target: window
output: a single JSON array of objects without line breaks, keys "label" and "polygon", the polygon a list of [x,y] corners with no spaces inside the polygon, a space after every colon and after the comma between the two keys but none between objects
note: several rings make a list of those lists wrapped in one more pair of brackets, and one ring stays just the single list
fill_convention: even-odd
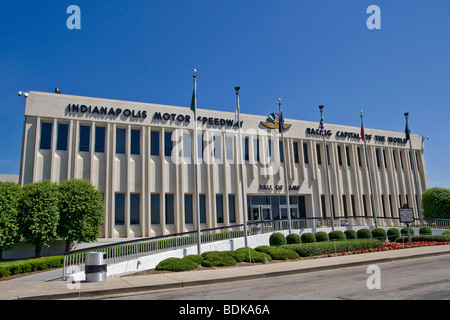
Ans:
[{"label": "window", "polygon": [[79,145],[79,151],[82,152],[89,152],[90,150],[90,126],[88,126],[80,125]]},{"label": "window", "polygon": [[322,217],[325,218],[326,216],[326,205],[325,196],[323,195],[321,195],[321,199],[322,211]]},{"label": "window", "polygon": [[206,223],[206,196],[205,194],[200,194],[199,197],[200,204],[199,202],[200,210],[200,222],[202,223]]},{"label": "window", "polygon": [[342,163],[341,147],[339,146],[337,146],[338,156],[338,161],[340,166],[344,165]]},{"label": "window", "polygon": [[307,143],[303,143],[303,147],[304,161],[305,164],[309,164],[308,151]]},{"label": "window", "polygon": [[247,137],[242,140],[244,140],[243,143],[244,148],[243,149],[244,157],[244,161],[249,161],[249,138]]},{"label": "window", "polygon": [[279,141],[279,146],[280,158],[280,162],[284,162],[284,156],[283,141]]},{"label": "window", "polygon": [[356,211],[355,200],[355,196],[353,195],[351,195],[351,203],[353,216],[357,216]]},{"label": "window", "polygon": [[105,127],[96,127],[95,130],[95,152],[100,153],[104,153],[105,151]]},{"label": "window", "polygon": [[273,144],[272,145],[272,141],[269,137],[268,142],[268,149],[269,159],[269,163],[272,162],[272,152],[273,154],[272,150],[273,152],[272,148]]},{"label": "window", "polygon": [[174,195],[172,194],[166,194],[165,197],[165,212],[166,224],[174,224]]},{"label": "window", "polygon": [[219,136],[213,136],[214,148],[214,156],[216,160],[220,160],[222,158],[221,153],[222,155],[221,144],[221,137]]},{"label": "window", "polygon": [[226,159],[230,161],[227,162],[229,162],[233,160],[233,141],[234,143],[233,137],[226,136]]},{"label": "window", "polygon": [[374,151],[376,152],[376,155],[377,165],[379,169],[381,166],[381,158],[380,149],[378,148]]},{"label": "window", "polygon": [[151,155],[154,156],[159,156],[160,150],[160,136],[159,131],[151,131]]},{"label": "window", "polygon": [[160,223],[160,194],[156,193],[152,193],[151,196],[151,224],[159,225]]},{"label": "window", "polygon": [[357,146],[357,151],[358,161],[360,168],[362,165],[361,157],[361,153],[360,150],[362,150],[358,147]]},{"label": "window", "polygon": [[321,153],[320,144],[316,144],[317,161],[318,165],[321,165],[322,164],[321,157]]},{"label": "window", "polygon": [[381,195],[382,206],[383,212],[384,217],[386,217],[386,211],[384,197],[385,196]]},{"label": "window", "polygon": [[125,194],[123,193],[116,193],[115,196],[115,225],[124,225],[125,223]]},{"label": "window", "polygon": [[347,145],[346,148],[346,153],[347,163],[348,167],[351,167],[351,162],[350,153],[350,149]]},{"label": "window", "polygon": [[140,130],[131,130],[131,154],[134,155],[139,155],[140,153]]},{"label": "window", "polygon": [[330,165],[330,158],[329,147],[327,144],[326,148],[326,152],[327,160],[328,165]]},{"label": "window", "polygon": [[116,131],[116,153],[119,154],[125,154],[126,148],[126,129],[117,128]]},{"label": "window", "polygon": [[293,147],[294,157],[294,161],[295,163],[299,163],[299,159],[298,144],[297,142],[293,142]]},{"label": "window", "polygon": [[203,158],[204,146],[204,138],[202,134],[199,134],[197,138],[198,139],[197,142],[198,142],[197,146],[198,150],[197,151],[198,159],[202,159]]},{"label": "window", "polygon": [[235,201],[235,195],[233,194],[229,194],[228,197],[229,216],[229,221],[230,223],[234,223],[236,222],[236,218]]},{"label": "window", "polygon": [[63,151],[67,151],[68,133],[68,124],[64,124],[60,123],[58,124],[58,128],[57,135],[58,133],[57,140],[57,150]]},{"label": "window", "polygon": [[397,169],[397,163],[395,153],[395,151],[393,151],[393,156],[394,168]]},{"label": "window", "polygon": [[191,159],[191,137],[190,133],[186,133],[184,134],[183,135],[182,141],[183,145],[182,156],[187,159]]},{"label": "window", "polygon": [[172,153],[173,146],[172,137],[172,132],[165,132],[164,137],[164,144],[165,142],[164,149],[164,155],[167,157],[171,157]]},{"label": "window", "polygon": [[343,208],[344,212],[344,217],[347,218],[348,216],[347,203],[346,199],[347,201],[346,195],[342,195]]},{"label": "window", "polygon": [[253,140],[254,144],[254,160],[255,162],[259,162],[260,161],[259,152],[260,151],[259,148],[259,139],[255,139]]},{"label": "window", "polygon": [[185,213],[185,223],[188,224],[192,224],[193,222],[193,198],[192,194],[186,194],[184,195]]},{"label": "window", "polygon": [[133,225],[140,224],[140,194],[138,193],[131,193],[130,196],[130,223]]},{"label": "window", "polygon": [[364,216],[368,217],[366,216],[368,216],[367,203],[366,199],[366,195],[362,195],[363,205],[364,212]]},{"label": "window", "polygon": [[42,122],[41,125],[41,132],[40,145],[40,149],[49,150],[51,149],[52,129],[52,123]]},{"label": "window", "polygon": [[219,194],[217,194],[216,197],[216,211],[217,223],[222,223],[224,222],[223,215],[223,195]]}]

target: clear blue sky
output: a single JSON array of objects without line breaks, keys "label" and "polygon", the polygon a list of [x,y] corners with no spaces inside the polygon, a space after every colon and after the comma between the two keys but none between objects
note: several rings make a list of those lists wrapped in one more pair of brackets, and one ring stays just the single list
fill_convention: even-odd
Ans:
[{"label": "clear blue sky", "polygon": [[[39,0],[2,1],[0,9],[0,174],[19,174],[24,104],[26,100],[16,95],[19,90],[53,92],[56,86],[68,94],[182,106],[189,107],[192,90],[192,68],[198,69],[198,108],[235,111],[235,85],[241,86],[240,100],[243,113],[266,115],[277,110],[277,97],[283,99],[283,112],[286,118],[319,121],[318,105],[325,105],[324,114],[325,122],[354,126],[360,126],[359,110],[364,109],[365,127],[402,132],[405,126],[404,112],[410,112],[410,128],[413,133],[429,136],[425,152],[430,187],[436,186],[450,188],[450,172],[448,164],[450,157],[448,120],[450,116],[450,0],[369,0],[225,0],[137,0],[129,1]],[[368,6],[375,4],[381,9],[381,30],[369,30],[366,25]],[[69,16],[66,12],[69,5],[78,5],[81,10],[81,30],[69,30],[65,24]]]}]

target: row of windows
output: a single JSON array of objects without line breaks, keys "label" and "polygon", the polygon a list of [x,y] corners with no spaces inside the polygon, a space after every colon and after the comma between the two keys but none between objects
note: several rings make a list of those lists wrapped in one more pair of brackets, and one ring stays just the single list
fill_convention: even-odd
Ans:
[{"label": "row of windows", "polygon": [[[371,212],[368,207],[370,203],[368,199],[369,195],[362,195],[362,209],[361,207],[362,212],[358,213],[356,210],[355,201],[355,195],[350,195],[350,202],[352,210],[353,216],[360,216],[369,217],[369,212]],[[349,213],[347,205],[347,195],[342,195],[343,212],[345,218],[349,217]],[[322,216],[326,218],[326,212],[329,208],[326,205],[325,199],[325,195],[321,195]],[[381,201],[382,201],[381,205],[383,212],[376,215],[380,216],[382,215],[388,218],[385,204],[385,200],[384,196],[381,196]],[[388,195],[388,204],[392,215],[394,215],[394,211],[392,195]],[[399,195],[399,205],[401,208],[403,204],[409,205],[408,197],[406,197],[406,201],[402,201],[402,197],[403,196]],[[334,200],[334,195],[331,196],[333,211],[336,212]],[[416,206],[417,204],[417,196],[416,198]]]},{"label": "row of windows", "polygon": [[[115,225],[125,225],[125,193],[115,193]],[[135,225],[140,225],[140,193],[130,193],[130,224]],[[160,225],[160,199],[161,195],[158,193],[151,193],[151,208],[150,208],[151,224]],[[165,194],[165,206],[164,210],[165,218],[165,224],[169,225],[174,224],[175,215],[174,204],[174,194]],[[184,214],[185,224],[193,224],[194,219],[193,194],[184,194]],[[224,223],[224,195],[220,194],[216,194],[216,215],[217,223]],[[236,223],[235,195],[230,193],[228,196],[229,223]],[[199,194],[200,218],[201,223],[206,223],[206,194]]]},{"label": "row of windows", "polygon": [[[89,152],[91,147],[91,126],[80,125],[79,136],[79,152]],[[68,124],[58,123],[57,128],[57,143],[56,150],[61,151],[67,150],[68,144]],[[51,142],[53,123],[41,122],[41,130],[40,149],[51,149]],[[105,127],[95,126],[94,152],[98,153],[105,153]],[[116,154],[126,154],[127,130],[120,128],[116,128]],[[140,155],[140,141],[141,137],[140,130],[131,129],[130,132],[130,154],[135,155]],[[160,156],[160,131],[151,131],[151,145],[150,152],[152,156]],[[173,148],[172,132],[164,132],[164,156],[171,157]],[[213,141],[213,150],[215,159],[222,159],[221,136],[214,136]],[[183,153],[184,157],[191,158],[191,140],[189,134],[183,135]],[[229,136],[225,136],[227,160],[233,160],[233,147],[234,139]],[[385,168],[387,166],[386,155],[386,151],[376,147],[375,152],[378,167],[382,166],[382,156]],[[253,139],[254,152],[253,161],[260,162],[260,139]],[[246,136],[243,140],[243,146],[244,160],[248,162],[250,158],[249,147],[250,139]],[[201,159],[205,150],[203,136],[199,134],[198,139],[199,150],[197,156]],[[298,142],[293,142],[294,162],[300,163]],[[308,148],[307,143],[303,143],[303,160],[305,164],[309,164]],[[317,161],[318,165],[322,165],[321,148],[321,144],[317,142],[316,149]],[[339,165],[343,166],[342,147],[337,145],[337,153]],[[351,166],[350,148],[346,145],[345,149],[347,165]],[[283,142],[279,140],[280,161],[284,162]],[[357,147],[358,166],[362,166],[361,148]],[[272,141],[268,140],[269,159],[272,159]],[[396,170],[397,168],[398,156],[393,151],[393,163]],[[403,160],[401,156],[399,158],[401,168],[404,169]],[[328,155],[328,164],[330,164],[330,158]],[[327,154],[329,154],[328,145],[327,147]]]}]

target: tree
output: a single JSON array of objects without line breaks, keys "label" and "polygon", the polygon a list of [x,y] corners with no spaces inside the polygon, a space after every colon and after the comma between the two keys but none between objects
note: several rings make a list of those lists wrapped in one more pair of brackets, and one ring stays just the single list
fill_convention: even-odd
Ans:
[{"label": "tree", "polygon": [[41,250],[43,246],[49,246],[57,237],[57,228],[59,220],[59,207],[60,195],[57,184],[46,181],[27,184],[23,189],[23,200],[21,201],[19,219],[21,227],[21,233],[26,243],[35,244],[35,256],[40,257]]},{"label": "tree", "polygon": [[17,184],[10,182],[0,182],[0,261],[3,257],[3,251],[13,248],[11,247],[20,240],[20,230],[18,217],[19,213],[19,205],[22,194],[22,188]]},{"label": "tree", "polygon": [[426,190],[422,196],[422,201],[423,213],[424,217],[428,219],[450,219],[450,189],[440,188],[437,187]]},{"label": "tree", "polygon": [[59,190],[61,194],[60,211],[60,219],[58,229],[58,235],[62,238],[66,238],[66,251],[69,251],[70,243],[75,241],[80,242],[91,242],[96,240],[100,233],[100,227],[103,223],[104,211],[103,195],[93,186],[88,181],[75,179],[62,182],[59,186]]}]

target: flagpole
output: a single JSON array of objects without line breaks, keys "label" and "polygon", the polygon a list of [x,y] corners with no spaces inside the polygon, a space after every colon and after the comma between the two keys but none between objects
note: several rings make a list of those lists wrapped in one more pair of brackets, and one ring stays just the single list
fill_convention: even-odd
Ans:
[{"label": "flagpole", "polygon": [[415,187],[417,195],[417,202],[418,210],[421,226],[425,225],[424,224],[422,212],[421,195],[419,191],[418,180],[416,168],[416,162],[412,145],[412,140],[411,140],[409,128],[408,123],[408,117],[409,113],[404,113],[406,120],[406,130],[405,128],[406,138],[409,140],[410,144],[410,157],[413,170],[414,176]]},{"label": "flagpole", "polygon": [[283,147],[284,167],[284,172],[286,196],[287,212],[289,228],[289,234],[293,233],[292,232],[291,227],[291,214],[289,196],[288,182],[287,165],[287,156],[285,151],[286,149],[284,139],[284,121],[282,117],[281,102],[281,98],[278,98],[279,106],[279,130],[281,133]]},{"label": "flagpole", "polygon": [[324,106],[320,105],[319,107],[321,115],[321,119],[319,127],[321,135],[322,135],[323,139],[323,144],[325,156],[325,163],[327,182],[328,194],[329,198],[329,202],[331,218],[332,227],[332,231],[334,231],[334,214],[332,198],[331,194],[331,190],[329,174],[328,161],[328,155],[325,136],[326,136],[326,130],[324,129],[323,118],[323,114],[322,114]]},{"label": "flagpole", "polygon": [[196,74],[197,70],[195,68],[193,71],[193,76],[194,88],[192,100],[191,104],[191,108],[193,108],[194,114],[194,164],[193,169],[194,167],[195,190],[195,194],[197,223],[197,247],[198,255],[201,255],[201,232],[200,209],[199,191],[198,184],[198,137],[197,128],[196,113],[197,109],[196,78]]},{"label": "flagpole", "polygon": [[375,228],[377,228],[377,218],[375,206],[374,197],[374,190],[373,186],[371,170],[369,161],[369,157],[367,147],[363,123],[363,112],[364,111],[360,110],[361,123],[362,133],[361,132],[362,136],[364,142],[366,159],[367,168],[369,176],[370,187],[371,193],[371,197],[372,211],[374,219]]},{"label": "flagpole", "polygon": [[248,247],[247,230],[247,217],[246,200],[245,185],[244,187],[245,179],[243,169],[243,157],[242,142],[241,131],[240,112],[239,97],[239,93],[240,87],[235,87],[237,103],[237,118],[238,124],[239,156],[239,161],[241,180],[242,205],[243,212],[244,228],[244,235],[245,247]]}]

